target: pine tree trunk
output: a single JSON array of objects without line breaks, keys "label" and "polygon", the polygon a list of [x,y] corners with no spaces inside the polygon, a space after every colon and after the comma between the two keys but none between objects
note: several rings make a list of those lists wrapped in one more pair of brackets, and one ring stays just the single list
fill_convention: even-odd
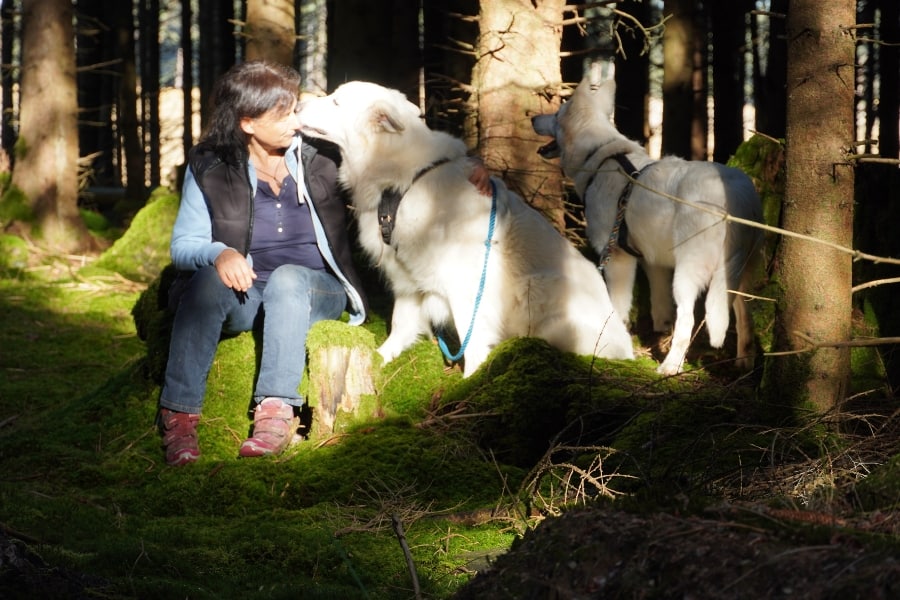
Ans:
[{"label": "pine tree trunk", "polygon": [[263,59],[291,66],[293,64],[296,35],[294,29],[294,0],[247,0],[247,18],[244,28],[246,61]]},{"label": "pine tree trunk", "polygon": [[664,14],[669,17],[663,37],[663,58],[664,64],[663,91],[662,154],[690,158],[692,154],[691,144],[694,106],[693,91],[695,26],[694,19],[695,0],[665,0]]},{"label": "pine tree trunk", "polygon": [[16,161],[12,183],[23,191],[28,199],[35,218],[36,234],[52,247],[65,252],[72,252],[87,248],[91,240],[80,217],[77,204],[78,188],[77,175],[78,149],[77,108],[73,16],[73,6],[70,0],[24,0],[22,4],[22,63],[20,85],[19,137],[16,143]]},{"label": "pine tree trunk", "polygon": [[479,151],[488,168],[502,177],[511,188],[542,213],[560,230],[564,229],[564,210],[562,198],[562,178],[558,167],[549,168],[537,153],[537,148],[546,141],[538,138],[531,127],[530,116],[554,111],[558,107],[561,78],[559,53],[562,33],[562,11],[566,0],[536,0],[530,3],[519,0],[482,0],[479,18],[480,34],[476,51],[477,61],[473,71],[474,113],[478,115],[478,131]]},{"label": "pine tree trunk", "polygon": [[[845,247],[852,246],[854,173],[844,156],[854,137],[854,40],[845,27],[855,22],[855,2],[847,0],[791,0],[787,23],[788,34],[786,180],[783,228]],[[852,268],[851,256],[820,244],[785,236],[781,246],[778,276],[783,294],[777,304],[774,346],[776,351],[799,351],[820,344],[845,341],[850,337]],[[771,359],[769,400],[797,408],[805,405],[822,414],[839,406],[845,396],[850,370],[849,349],[823,346],[814,350]]]},{"label": "pine tree trunk", "polygon": [[[615,22],[622,46],[615,60],[616,100],[615,121],[617,129],[625,136],[646,145],[650,136],[648,124],[649,96],[649,71],[650,53],[646,43],[645,34],[636,28],[631,20],[620,18]],[[650,3],[637,0],[628,0],[619,4],[619,8],[632,16],[645,26],[649,26],[651,21]]]}]

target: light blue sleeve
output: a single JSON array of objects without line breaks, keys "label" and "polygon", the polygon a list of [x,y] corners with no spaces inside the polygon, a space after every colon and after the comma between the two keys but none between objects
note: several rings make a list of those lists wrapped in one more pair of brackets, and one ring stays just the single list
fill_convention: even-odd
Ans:
[{"label": "light blue sleeve", "polygon": [[185,176],[180,204],[173,229],[170,252],[173,263],[177,270],[193,271],[214,263],[219,254],[228,247],[223,242],[213,242],[211,217],[201,191],[191,170],[188,166]]}]

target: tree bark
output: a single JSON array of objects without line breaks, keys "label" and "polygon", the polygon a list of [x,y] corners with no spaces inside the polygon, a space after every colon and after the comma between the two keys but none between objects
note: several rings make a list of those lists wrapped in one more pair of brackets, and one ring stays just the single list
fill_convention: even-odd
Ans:
[{"label": "tree bark", "polygon": [[131,2],[121,2],[114,5],[115,50],[120,62],[118,68],[119,75],[116,123],[121,146],[124,156],[127,206],[122,208],[122,212],[134,214],[143,204],[145,193],[145,157],[137,109],[138,95],[137,97],[138,83],[134,41],[135,36]]},{"label": "tree bark", "polygon": [[19,136],[16,145],[16,164],[13,174],[13,184],[24,192],[31,206],[36,226],[34,233],[53,248],[65,252],[79,251],[90,247],[91,239],[80,217],[77,204],[78,188],[77,172],[78,154],[77,106],[73,14],[73,6],[70,0],[24,0],[22,4],[22,64],[20,82]]},{"label": "tree bark", "polygon": [[[199,0],[198,11],[204,17],[199,19],[199,48],[203,50],[197,52],[198,70],[197,84],[200,92],[200,106],[201,130],[205,129],[210,112],[206,109],[213,86],[220,76],[236,62],[237,46],[235,35],[235,26],[231,21],[236,19],[233,3],[216,0]],[[185,83],[192,79],[193,51],[189,52],[187,46],[189,42],[186,40],[182,42],[185,49]],[[183,10],[190,19],[190,0],[182,0]],[[190,35],[190,30],[183,31],[183,35]],[[190,26],[188,21],[185,25]]]},{"label": "tree bark", "polygon": [[[846,149],[854,138],[854,69],[855,47],[852,33],[845,28],[855,22],[855,2],[847,0],[791,0],[787,18],[788,50],[787,83],[786,181],[783,228],[845,247],[852,246],[854,172],[846,157]],[[775,351],[802,351],[818,344],[847,341],[850,337],[852,268],[851,255],[818,244],[785,236],[781,245],[777,275],[783,295],[777,299],[774,345]],[[801,353],[771,359],[769,399],[797,408],[810,408],[821,414],[838,407],[845,396],[850,370],[850,349],[823,346]]]},{"label": "tree bark", "polygon": [[713,55],[714,135],[713,160],[725,164],[743,140],[744,71],[743,48],[745,44],[747,2],[742,1],[735,3],[712,2],[710,8],[710,17],[713,45]]},{"label": "tree bark", "polygon": [[392,0],[381,2],[370,2],[366,0],[328,0],[328,83],[329,91],[348,80],[366,80],[401,91],[410,101],[421,105],[420,72],[422,60],[419,36],[419,3],[406,0]]},{"label": "tree bark", "polygon": [[882,157],[893,158],[900,156],[900,131],[898,131],[898,120],[900,120],[900,48],[897,44],[900,40],[900,3],[895,0],[881,0],[881,15],[880,40],[889,43],[879,47],[880,62],[879,66],[880,76],[880,95],[878,108],[880,121],[879,144],[879,152]]},{"label": "tree bark", "polygon": [[[644,33],[635,27],[632,21],[618,17],[615,26],[622,44],[615,59],[616,100],[615,121],[618,130],[628,138],[646,145],[650,135],[648,124],[649,96],[649,71],[650,55]],[[636,0],[628,0],[619,4],[620,9],[632,16],[645,26],[650,24],[650,3]]]},{"label": "tree bark", "polygon": [[693,155],[691,146],[694,108],[693,89],[695,24],[694,19],[695,0],[664,0],[664,14],[669,17],[663,36],[663,114],[661,152],[664,155],[672,155],[689,158]]},{"label": "tree bark", "polygon": [[247,17],[244,25],[245,47],[245,57],[248,61],[262,59],[293,66],[296,35],[294,28],[295,18],[294,0],[247,0]]},{"label": "tree bark", "polygon": [[473,112],[478,115],[478,133],[479,151],[488,168],[502,176],[509,186],[543,214],[561,231],[565,228],[565,212],[562,199],[562,178],[558,167],[549,168],[537,153],[537,148],[546,141],[537,137],[531,126],[530,116],[552,112],[558,108],[561,84],[559,52],[562,33],[562,17],[565,0],[481,0],[479,19],[480,33],[476,51],[477,59],[473,72]]},{"label": "tree bark", "polygon": [[[470,83],[475,60],[473,51],[478,34],[478,27],[475,21],[478,11],[478,0],[432,0],[423,4],[424,39],[423,57],[426,106],[426,119],[431,127],[465,138],[467,130],[466,123],[476,118],[466,110],[470,94]],[[467,145],[474,146],[478,140],[467,140]]]}]

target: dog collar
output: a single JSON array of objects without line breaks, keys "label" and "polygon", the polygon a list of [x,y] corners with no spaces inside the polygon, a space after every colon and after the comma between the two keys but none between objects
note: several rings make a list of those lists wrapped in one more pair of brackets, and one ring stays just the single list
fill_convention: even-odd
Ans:
[{"label": "dog collar", "polygon": [[396,188],[390,188],[383,190],[379,204],[378,211],[378,219],[381,231],[382,238],[385,244],[391,245],[392,233],[395,226],[396,216],[400,202],[407,192],[416,182],[419,179],[433,169],[450,161],[450,158],[445,157],[434,162],[421,169],[415,174],[409,187],[405,190],[401,191]]}]

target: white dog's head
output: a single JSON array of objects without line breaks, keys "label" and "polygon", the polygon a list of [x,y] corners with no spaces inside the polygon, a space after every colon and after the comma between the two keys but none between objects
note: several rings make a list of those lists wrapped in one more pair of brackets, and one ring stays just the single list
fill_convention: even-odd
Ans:
[{"label": "white dog's head", "polygon": [[532,127],[537,134],[554,138],[537,150],[543,158],[557,158],[572,150],[578,140],[593,137],[598,134],[606,137],[613,134],[614,128],[610,120],[613,114],[615,98],[615,80],[600,82],[596,70],[592,70],[587,73],[571,95],[570,99],[563,104],[556,113],[536,116],[532,118]]},{"label": "white dog's head", "polygon": [[374,135],[382,133],[401,133],[410,123],[419,122],[420,110],[400,92],[373,83],[361,81],[351,81],[341,85],[330,95],[306,100],[300,105],[299,115],[302,133],[307,136],[327,140],[337,145],[343,151],[371,146],[367,141]]}]

